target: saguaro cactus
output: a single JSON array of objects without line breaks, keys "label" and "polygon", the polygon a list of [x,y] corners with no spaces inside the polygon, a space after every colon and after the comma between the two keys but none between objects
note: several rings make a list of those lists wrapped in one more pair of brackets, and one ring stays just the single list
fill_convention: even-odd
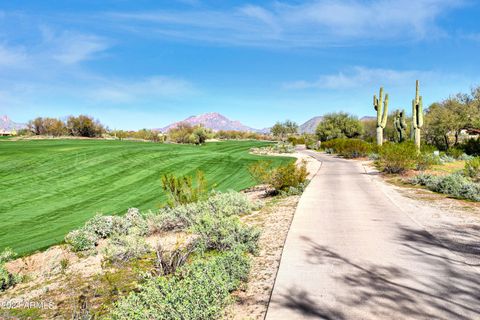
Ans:
[{"label": "saguaro cactus", "polygon": [[421,140],[421,130],[423,126],[423,105],[422,96],[419,95],[419,82],[417,79],[416,84],[416,93],[415,98],[412,102],[412,128],[414,131],[414,138],[415,144],[418,150],[420,150]]},{"label": "saguaro cactus", "polygon": [[407,124],[405,118],[405,111],[403,110],[397,110],[395,115],[394,122],[394,127],[397,134],[397,136],[398,142],[402,142],[405,140],[406,136]]},{"label": "saguaro cactus", "polygon": [[386,127],[388,114],[388,94],[385,95],[385,100],[383,100],[383,88],[381,86],[378,99],[375,94],[373,100],[374,107],[377,112],[377,145],[381,146],[383,143],[383,129]]}]

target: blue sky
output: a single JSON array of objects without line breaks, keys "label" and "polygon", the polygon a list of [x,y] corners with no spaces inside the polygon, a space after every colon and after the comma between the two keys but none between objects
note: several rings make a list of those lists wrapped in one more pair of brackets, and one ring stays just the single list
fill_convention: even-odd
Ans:
[{"label": "blue sky", "polygon": [[191,115],[207,112],[220,112],[228,117],[258,128],[267,127],[277,120],[291,119],[301,123],[316,115],[343,110],[362,116],[373,115],[372,97],[382,84],[390,95],[391,108],[408,108],[414,93],[415,80],[420,79],[424,101],[428,104],[458,92],[468,92],[472,86],[480,84],[480,1],[466,0],[428,0],[406,1],[382,0],[253,1],[191,0],[167,1],[3,1],[0,5],[0,114],[6,114],[19,123],[38,116],[62,116],[84,113],[94,116],[112,128],[134,129],[160,127]]}]

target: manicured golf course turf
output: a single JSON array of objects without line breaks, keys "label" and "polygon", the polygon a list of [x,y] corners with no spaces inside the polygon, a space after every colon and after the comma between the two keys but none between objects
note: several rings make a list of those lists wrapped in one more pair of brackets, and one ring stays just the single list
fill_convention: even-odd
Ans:
[{"label": "manicured golf course turf", "polygon": [[[172,173],[176,175],[194,175],[197,170],[203,170],[210,186],[215,185],[215,189],[223,191],[230,189],[241,190],[254,184],[248,172],[248,166],[256,161],[267,157],[250,155],[248,151],[252,147],[257,147],[267,144],[262,142],[244,141],[212,142],[203,146],[159,144],[143,142],[92,140],[40,140],[36,141],[0,141],[0,250],[8,246],[21,255],[61,242],[67,232],[80,226],[97,213],[108,214],[124,214],[129,207],[157,210],[164,203],[166,198],[161,188],[161,174]],[[268,157],[276,164],[288,162],[292,158],[280,157]]]}]

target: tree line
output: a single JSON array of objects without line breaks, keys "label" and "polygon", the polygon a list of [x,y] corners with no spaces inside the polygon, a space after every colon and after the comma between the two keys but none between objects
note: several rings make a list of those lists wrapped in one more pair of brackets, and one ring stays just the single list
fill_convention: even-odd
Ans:
[{"label": "tree line", "polygon": [[[423,132],[424,143],[434,146],[440,150],[446,150],[459,145],[480,132],[480,86],[472,89],[470,93],[460,93],[449,97],[442,101],[433,103],[425,110]],[[364,121],[360,121],[356,116],[343,112],[325,114],[323,121],[316,127],[316,138],[321,141],[326,141],[338,138],[359,138],[369,142],[374,142],[377,134],[377,120],[373,119]],[[389,113],[384,131],[384,139],[390,141],[399,141],[398,132],[394,126],[395,118],[403,110],[394,110]],[[405,117],[406,128],[405,133],[407,137],[412,137],[412,132],[411,117]],[[472,132],[472,136],[468,135]]]},{"label": "tree line", "polygon": [[43,117],[38,117],[33,120],[29,121],[27,125],[28,131],[35,135],[56,136],[96,137],[100,137],[108,131],[100,122],[87,115],[80,115],[78,116],[70,116],[63,120],[55,118]]}]

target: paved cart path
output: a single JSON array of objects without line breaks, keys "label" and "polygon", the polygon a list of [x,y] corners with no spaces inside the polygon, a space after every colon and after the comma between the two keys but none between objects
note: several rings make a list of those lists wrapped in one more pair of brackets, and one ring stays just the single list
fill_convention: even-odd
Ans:
[{"label": "paved cart path", "polygon": [[[322,167],[313,179],[301,198],[287,238],[266,319],[270,320],[323,319],[480,319],[480,265],[473,260],[462,255],[460,250],[452,250],[421,226],[408,211],[407,199],[384,186],[358,162],[312,152],[309,153],[323,163]],[[468,248],[470,256],[480,256],[479,240],[480,224],[468,230],[476,230],[472,238],[478,241]]]}]

